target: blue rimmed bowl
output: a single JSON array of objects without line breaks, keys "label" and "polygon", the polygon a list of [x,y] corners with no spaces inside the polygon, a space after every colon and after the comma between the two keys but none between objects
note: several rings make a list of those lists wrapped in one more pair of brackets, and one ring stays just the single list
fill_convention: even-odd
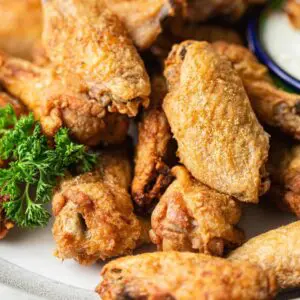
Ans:
[{"label": "blue rimmed bowl", "polygon": [[296,78],[290,74],[281,67],[276,62],[267,51],[263,44],[261,35],[261,31],[263,24],[273,8],[271,7],[267,7],[265,8],[255,13],[255,14],[250,20],[248,24],[247,31],[247,36],[249,47],[262,63],[268,67],[272,74],[277,84],[283,88],[289,90],[300,93],[300,80]]}]

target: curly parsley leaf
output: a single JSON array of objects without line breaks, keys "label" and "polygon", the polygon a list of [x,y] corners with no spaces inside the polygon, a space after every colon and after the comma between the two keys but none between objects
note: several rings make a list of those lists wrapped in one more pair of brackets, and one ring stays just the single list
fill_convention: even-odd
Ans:
[{"label": "curly parsley leaf", "polygon": [[15,123],[15,127],[7,131],[0,140],[0,158],[10,161],[8,168],[4,169],[0,169],[0,195],[9,195],[9,201],[5,202],[3,205],[7,218],[14,222],[20,227],[31,228],[47,225],[50,215],[44,207],[44,204],[48,203],[52,197],[53,190],[57,183],[58,178],[63,177],[68,168],[80,165],[81,171],[87,171],[91,170],[96,161],[96,156],[87,152],[85,146],[72,142],[68,134],[68,130],[64,128],[60,129],[54,138],[55,146],[50,148],[47,138],[43,134],[39,123],[34,121],[33,114],[22,118]]}]

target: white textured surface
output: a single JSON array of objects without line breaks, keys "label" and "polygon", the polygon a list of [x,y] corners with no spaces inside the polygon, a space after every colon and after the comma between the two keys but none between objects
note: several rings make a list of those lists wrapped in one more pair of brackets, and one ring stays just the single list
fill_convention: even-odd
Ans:
[{"label": "white textured surface", "polygon": [[0,299],[11,300],[21,300],[19,299],[26,300],[41,300],[46,299],[41,297],[40,297],[29,294],[25,292],[5,285],[0,283]]}]

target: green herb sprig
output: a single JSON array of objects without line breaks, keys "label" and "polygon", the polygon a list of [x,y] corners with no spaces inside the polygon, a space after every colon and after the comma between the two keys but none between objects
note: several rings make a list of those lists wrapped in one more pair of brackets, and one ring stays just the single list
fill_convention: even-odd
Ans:
[{"label": "green herb sprig", "polygon": [[[47,139],[43,134],[39,123],[35,121],[33,115],[24,116],[17,120],[13,110],[10,106],[0,109],[0,130],[3,126],[3,135],[0,140],[0,158],[3,160],[9,160],[10,162],[7,168],[0,169],[0,195],[9,195],[9,201],[3,203],[3,207],[6,213],[6,217],[21,227],[26,228],[32,228],[44,226],[49,222],[50,215],[44,206],[51,200],[54,187],[56,186],[58,178],[63,177],[67,169],[75,165],[80,167],[82,171],[87,171],[91,170],[96,161],[96,156],[87,152],[85,146],[72,142],[68,134],[68,130],[65,128],[60,129],[54,138],[55,145],[51,147]],[[13,126],[13,128],[6,128]]]}]

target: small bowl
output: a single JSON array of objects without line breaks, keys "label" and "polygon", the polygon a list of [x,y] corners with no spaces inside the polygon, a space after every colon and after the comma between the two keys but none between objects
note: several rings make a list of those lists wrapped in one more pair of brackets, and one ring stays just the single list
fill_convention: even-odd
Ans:
[{"label": "small bowl", "polygon": [[271,57],[264,48],[264,47],[261,41],[259,28],[262,18],[267,11],[265,9],[257,12],[254,17],[251,18],[248,24],[247,31],[247,36],[249,47],[262,63],[267,66],[273,75],[275,75],[275,80],[283,89],[291,90],[296,92],[300,92],[300,80],[294,77],[281,68]]}]

